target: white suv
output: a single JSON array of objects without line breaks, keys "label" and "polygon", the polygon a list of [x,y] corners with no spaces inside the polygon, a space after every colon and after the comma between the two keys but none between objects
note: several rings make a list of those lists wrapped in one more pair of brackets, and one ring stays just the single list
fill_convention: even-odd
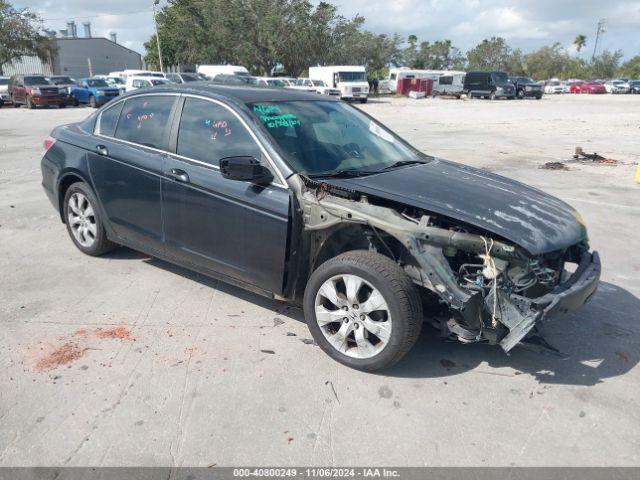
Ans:
[{"label": "white suv", "polygon": [[310,88],[320,94],[335,96],[339,97],[341,92],[336,88],[332,88],[328,86],[321,80],[315,80],[307,78],[298,78],[295,87],[302,89],[306,89]]},{"label": "white suv", "polygon": [[141,88],[150,88],[156,86],[160,86],[169,84],[174,83],[166,79],[154,76],[131,76],[126,78],[126,84],[125,88],[126,92],[129,92]]}]

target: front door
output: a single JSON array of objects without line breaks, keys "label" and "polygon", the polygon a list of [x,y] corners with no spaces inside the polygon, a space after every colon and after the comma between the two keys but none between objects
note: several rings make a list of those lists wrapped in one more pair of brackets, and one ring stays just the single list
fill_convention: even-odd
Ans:
[{"label": "front door", "polygon": [[161,201],[161,175],[166,157],[167,141],[174,104],[179,97],[166,95],[141,95],[118,103],[102,112],[99,122],[99,136],[92,137],[97,143],[90,148],[89,168],[97,195],[111,225],[117,236],[146,251],[163,252]]},{"label": "front door", "polygon": [[177,136],[175,155],[169,155],[165,165],[162,183],[164,230],[167,251],[182,261],[241,281],[270,292],[281,293],[286,256],[289,209],[289,191],[277,177],[271,185],[263,186],[223,178],[218,167],[220,158],[235,156],[253,156],[269,166],[265,152],[231,108],[221,103],[188,96],[184,101]]}]

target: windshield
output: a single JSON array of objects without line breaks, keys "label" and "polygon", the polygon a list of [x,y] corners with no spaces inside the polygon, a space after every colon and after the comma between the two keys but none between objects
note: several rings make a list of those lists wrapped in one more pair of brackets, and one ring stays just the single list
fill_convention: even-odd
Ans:
[{"label": "windshield", "polygon": [[365,72],[339,72],[339,82],[365,82],[366,80]]},{"label": "windshield", "polygon": [[399,162],[425,162],[427,158],[407,145],[391,132],[356,109],[344,103],[319,100],[314,101],[261,102],[247,104],[254,114],[264,126],[297,171],[312,176],[330,175],[345,171],[367,173],[374,173],[393,166]]},{"label": "windshield", "polygon": [[191,82],[200,81],[200,80],[196,75],[186,74],[181,74],[182,80],[185,82]]},{"label": "windshield", "polygon": [[91,79],[86,81],[87,85],[90,87],[109,87],[109,85],[105,80],[101,79]]},{"label": "windshield", "polygon": [[163,85],[171,83],[167,80],[163,78],[162,79],[158,78],[149,79],[149,81],[155,86],[159,85]]},{"label": "windshield", "polygon": [[116,77],[109,77],[106,81],[109,83],[113,84],[124,85],[125,83],[123,80],[123,79]]},{"label": "windshield", "polygon": [[312,80],[313,84],[318,87],[324,87],[328,86],[323,82],[325,81],[319,80]]},{"label": "windshield", "polygon": [[48,85],[51,83],[47,81],[45,77],[39,76],[29,76],[24,78],[24,82],[26,86],[43,85]]},{"label": "windshield", "polygon": [[288,85],[282,80],[278,79],[277,79],[267,79],[266,81],[269,86],[278,87],[283,87]]},{"label": "windshield", "polygon": [[69,77],[55,77],[50,79],[50,82],[56,85],[71,84],[76,83]]},{"label": "windshield", "polygon": [[510,82],[509,78],[506,73],[502,72],[493,72],[492,74],[493,78],[496,83],[508,83]]}]

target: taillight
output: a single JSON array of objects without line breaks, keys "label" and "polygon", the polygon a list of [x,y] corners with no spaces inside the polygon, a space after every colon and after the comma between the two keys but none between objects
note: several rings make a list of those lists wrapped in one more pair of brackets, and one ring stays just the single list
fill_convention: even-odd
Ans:
[{"label": "taillight", "polygon": [[46,152],[55,144],[56,140],[56,139],[50,136],[49,136],[44,140],[43,144],[44,148],[44,152]]}]

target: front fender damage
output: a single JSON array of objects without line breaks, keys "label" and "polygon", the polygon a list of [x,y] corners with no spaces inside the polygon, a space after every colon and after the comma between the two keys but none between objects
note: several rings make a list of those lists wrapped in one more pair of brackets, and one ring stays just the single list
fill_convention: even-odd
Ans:
[{"label": "front fender damage", "polygon": [[[443,307],[447,315],[426,319],[439,328],[444,336],[450,336],[466,343],[480,341],[499,344],[507,352],[520,342],[544,316],[544,308],[538,308],[533,295],[542,291],[547,295],[558,285],[564,263],[563,256],[558,260],[559,270],[552,270],[519,247],[485,233],[471,233],[458,228],[444,228],[436,223],[428,212],[424,212],[418,217],[411,217],[394,205],[385,205],[356,192],[339,189],[301,177],[294,177],[289,180],[296,186],[298,201],[303,214],[304,231],[310,235],[319,235],[346,224],[358,224],[397,240],[408,252],[412,260],[401,265],[410,278]],[[475,259],[475,263],[464,263],[457,269],[455,257]]]}]

